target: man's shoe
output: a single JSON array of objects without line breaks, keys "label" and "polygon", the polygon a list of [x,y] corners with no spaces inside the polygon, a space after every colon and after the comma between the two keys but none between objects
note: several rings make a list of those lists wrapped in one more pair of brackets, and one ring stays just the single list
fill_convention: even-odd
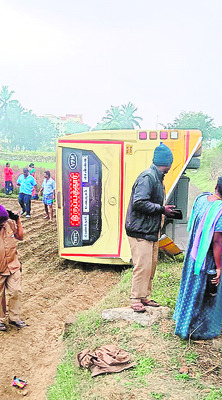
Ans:
[{"label": "man's shoe", "polygon": [[22,215],[26,212],[22,210],[20,213],[20,215]]},{"label": "man's shoe", "polygon": [[26,214],[26,218],[30,218],[32,217],[28,214]]},{"label": "man's shoe", "polygon": [[6,331],[7,329],[5,324],[4,323],[0,323],[0,331]]},{"label": "man's shoe", "polygon": [[141,299],[141,303],[145,306],[158,307],[160,306],[158,303],[153,300],[143,299]]},{"label": "man's shoe", "polygon": [[18,328],[19,329],[20,329],[27,326],[24,321],[20,320],[14,321],[11,321],[10,319],[9,324],[14,326]]}]

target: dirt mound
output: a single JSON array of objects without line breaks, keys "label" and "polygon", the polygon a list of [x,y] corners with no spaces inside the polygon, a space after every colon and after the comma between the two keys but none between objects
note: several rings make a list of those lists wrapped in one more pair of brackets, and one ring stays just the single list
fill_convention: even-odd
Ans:
[{"label": "dirt mound", "polygon": [[[15,400],[21,398],[21,393],[12,386],[14,375],[29,382],[27,388],[28,393],[27,397],[33,400],[41,400],[46,398],[45,393],[48,385],[52,384],[60,358],[63,353],[62,333],[64,328],[64,324],[68,316],[76,312],[90,308],[104,296],[112,285],[118,281],[120,275],[109,267],[105,268],[76,263],[58,258],[57,245],[57,233],[56,222],[51,223],[43,219],[43,204],[39,201],[32,201],[32,218],[27,221],[25,217],[21,217],[24,230],[24,241],[20,242],[18,247],[23,269],[23,285],[22,318],[29,326],[19,331],[9,327],[6,333],[0,333],[0,351],[1,355],[0,366],[1,385],[0,396],[1,400]],[[16,199],[1,198],[0,203],[8,209],[15,211],[20,211],[20,207]]]}]

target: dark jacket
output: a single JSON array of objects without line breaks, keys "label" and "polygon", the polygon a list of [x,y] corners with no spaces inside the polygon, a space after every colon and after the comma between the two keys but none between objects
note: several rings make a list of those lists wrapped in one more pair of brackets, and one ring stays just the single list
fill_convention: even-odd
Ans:
[{"label": "dark jacket", "polygon": [[151,165],[151,167],[140,174],[133,186],[127,213],[125,226],[127,235],[133,237],[141,238],[150,241],[158,242],[158,236],[161,225],[161,216],[164,212],[163,202],[164,200],[164,190],[163,181],[164,175],[155,165]]}]

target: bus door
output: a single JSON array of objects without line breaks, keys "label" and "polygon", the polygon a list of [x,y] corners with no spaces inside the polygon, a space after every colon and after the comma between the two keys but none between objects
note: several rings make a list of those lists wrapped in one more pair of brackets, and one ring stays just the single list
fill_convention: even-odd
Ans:
[{"label": "bus door", "polygon": [[117,141],[70,140],[62,139],[58,141],[57,163],[61,166],[58,171],[57,181],[58,215],[57,215],[60,231],[64,232],[59,237],[59,241],[60,255],[67,258],[74,258],[81,261],[81,257],[98,257],[102,258],[119,257],[121,246],[123,222],[123,142]]}]

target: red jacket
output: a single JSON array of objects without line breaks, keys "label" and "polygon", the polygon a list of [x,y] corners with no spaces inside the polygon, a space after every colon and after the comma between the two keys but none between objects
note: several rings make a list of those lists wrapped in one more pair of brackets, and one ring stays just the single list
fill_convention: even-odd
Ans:
[{"label": "red jacket", "polygon": [[12,181],[12,178],[13,172],[12,168],[8,167],[5,167],[4,170],[5,177],[5,181]]}]

